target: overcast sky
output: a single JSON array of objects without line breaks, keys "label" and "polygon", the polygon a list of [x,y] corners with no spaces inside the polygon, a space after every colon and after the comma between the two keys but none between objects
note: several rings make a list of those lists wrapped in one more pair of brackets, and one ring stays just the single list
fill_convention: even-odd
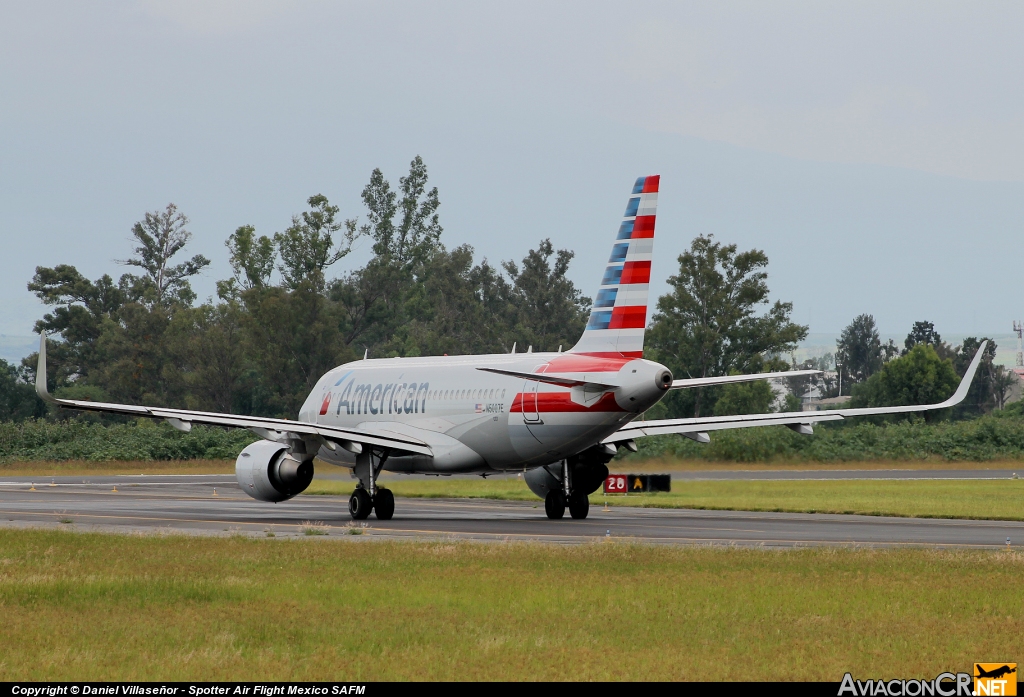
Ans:
[{"label": "overcast sky", "polygon": [[[822,3],[490,3],[227,1],[77,3],[0,2],[0,334],[27,335],[43,309],[25,287],[36,265],[74,264],[89,277],[123,274],[132,222],[172,201],[191,218],[192,253],[205,253],[214,263],[193,285],[204,299],[229,272],[223,241],[238,225],[252,223],[264,235],[282,230],[311,194],[324,193],[349,217],[361,215],[359,192],[375,166],[397,183],[415,154],[422,155],[440,192],[445,244],[468,243],[493,262],[520,258],[543,237],[577,252],[570,275],[588,295],[596,288],[633,179],[643,174],[662,174],[653,291],[662,294],[679,254],[698,233],[768,252],[772,296],[795,303],[794,318],[817,332],[837,332],[861,311],[874,314],[883,333],[905,333],[914,320],[929,319],[944,333],[1004,333],[1020,315],[1024,227],[1024,16],[1023,3]],[[366,245],[337,268],[339,273],[366,259]]]}]

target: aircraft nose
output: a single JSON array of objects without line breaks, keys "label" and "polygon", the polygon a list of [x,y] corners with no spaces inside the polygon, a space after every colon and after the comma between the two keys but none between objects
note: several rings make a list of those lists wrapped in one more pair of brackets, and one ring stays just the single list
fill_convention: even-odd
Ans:
[{"label": "aircraft nose", "polygon": [[672,373],[667,369],[663,369],[656,374],[655,381],[657,387],[662,390],[667,390],[671,387],[673,380]]}]

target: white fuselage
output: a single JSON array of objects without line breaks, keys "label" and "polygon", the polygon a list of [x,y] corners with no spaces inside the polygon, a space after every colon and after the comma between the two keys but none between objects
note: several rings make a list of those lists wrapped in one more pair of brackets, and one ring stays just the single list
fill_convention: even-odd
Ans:
[{"label": "white fuselage", "polygon": [[[301,409],[299,421],[413,436],[429,444],[434,456],[411,455],[389,457],[383,469],[402,472],[452,473],[523,470],[561,460],[595,445],[662,398],[666,391],[655,380],[666,368],[644,359],[559,353],[528,353],[469,356],[376,359],[351,362],[329,371],[317,383]],[[514,372],[571,374],[583,381],[615,385],[614,389],[587,386],[567,387],[479,370],[484,367]],[[352,466],[356,460],[348,451],[322,449],[319,457],[334,464]]]}]

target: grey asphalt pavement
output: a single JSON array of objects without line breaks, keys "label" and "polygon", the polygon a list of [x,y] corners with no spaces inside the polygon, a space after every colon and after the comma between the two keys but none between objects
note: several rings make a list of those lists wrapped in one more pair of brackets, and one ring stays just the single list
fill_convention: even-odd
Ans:
[{"label": "grey asphalt pavement", "polygon": [[335,537],[360,532],[359,538],[503,540],[535,540],[565,543],[578,543],[611,538],[674,544],[726,544],[785,547],[827,545],[1004,547],[1008,536],[1014,546],[1024,545],[1024,522],[890,518],[868,516],[622,508],[613,507],[609,512],[596,505],[586,520],[547,520],[541,503],[446,499],[398,499],[393,521],[377,521],[373,516],[362,524],[353,524],[347,513],[347,498],[332,496],[303,496],[275,505],[252,500],[239,489],[233,477],[221,475],[186,475],[182,476],[148,476],[21,478],[0,480],[0,525],[8,527],[54,527],[84,530],[238,534],[283,537],[304,535],[308,529]]},{"label": "grey asphalt pavement", "polygon": [[[1007,469],[896,469],[848,470],[831,468],[825,469],[797,470],[708,470],[674,471],[670,473],[672,480],[856,480],[969,479],[1008,479],[1016,475],[1024,478],[1024,466],[1019,471]],[[319,468],[316,473],[317,478],[332,480],[352,480],[348,470],[338,468]],[[385,473],[384,477],[391,477],[397,480],[408,479],[439,479],[438,475],[406,474],[401,475]],[[505,479],[516,478],[517,474],[491,474],[492,478]],[[450,475],[451,479],[476,479],[480,475]]]},{"label": "grey asphalt pavement", "polygon": [[975,479],[1009,479],[1015,475],[1024,476],[1024,467],[1019,472],[1015,470],[993,469],[943,470],[903,470],[895,469],[861,470],[825,469],[807,470],[733,470],[681,471],[672,473],[672,479],[678,480],[856,480]]}]

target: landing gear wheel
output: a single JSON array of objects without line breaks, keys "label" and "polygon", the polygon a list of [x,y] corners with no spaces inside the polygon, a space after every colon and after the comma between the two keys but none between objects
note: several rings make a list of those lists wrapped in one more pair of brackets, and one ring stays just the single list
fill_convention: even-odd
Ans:
[{"label": "landing gear wheel", "polygon": [[393,493],[389,489],[383,488],[378,488],[374,503],[374,508],[376,516],[378,520],[390,520],[393,516],[395,505],[395,501]]},{"label": "landing gear wheel", "polygon": [[373,505],[371,498],[364,488],[356,488],[352,494],[349,501],[349,510],[351,517],[355,520],[364,520],[370,515]]},{"label": "landing gear wheel", "polygon": [[589,500],[588,496],[582,493],[573,493],[569,498],[568,506],[570,514],[573,519],[585,519],[589,512]]},{"label": "landing gear wheel", "polygon": [[560,491],[553,491],[549,491],[545,499],[545,511],[548,518],[553,519],[561,519],[564,515],[566,504],[564,494]]}]

